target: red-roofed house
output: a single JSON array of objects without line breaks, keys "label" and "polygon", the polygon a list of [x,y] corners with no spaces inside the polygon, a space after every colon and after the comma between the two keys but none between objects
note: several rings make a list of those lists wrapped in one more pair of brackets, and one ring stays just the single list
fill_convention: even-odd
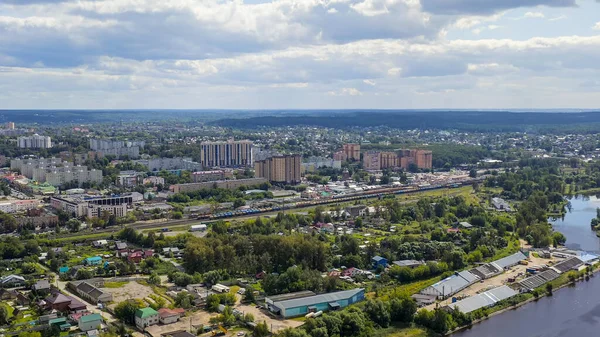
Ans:
[{"label": "red-roofed house", "polygon": [[169,324],[177,322],[179,318],[183,316],[185,312],[185,310],[180,308],[172,309],[164,308],[162,308],[158,310],[160,323],[165,324]]},{"label": "red-roofed house", "polygon": [[140,263],[143,258],[143,253],[140,251],[137,251],[130,253],[127,258],[129,262],[130,261],[136,263]]}]

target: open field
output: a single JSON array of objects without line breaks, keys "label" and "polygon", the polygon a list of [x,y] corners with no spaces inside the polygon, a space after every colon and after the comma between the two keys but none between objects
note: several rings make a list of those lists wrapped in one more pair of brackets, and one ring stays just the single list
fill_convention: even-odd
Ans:
[{"label": "open field", "polygon": [[155,293],[151,287],[140,284],[136,282],[129,282],[117,288],[103,288],[101,289],[113,294],[113,308],[117,304],[126,300],[133,299],[143,299],[155,294]]},{"label": "open field", "polygon": [[272,327],[272,331],[275,332],[283,330],[287,328],[295,328],[301,326],[304,322],[288,319],[287,320],[275,318],[273,317],[264,310],[259,309],[252,305],[241,305],[241,304],[234,307],[239,310],[245,314],[250,313],[254,316],[256,322],[261,322],[265,321],[270,328]]},{"label": "open field", "polygon": [[210,325],[209,322],[210,318],[217,316],[219,314],[213,313],[209,313],[205,311],[200,310],[200,311],[195,312],[188,316],[181,318],[179,322],[174,323],[166,325],[158,324],[160,325],[154,325],[146,328],[147,332],[154,337],[160,337],[160,335],[166,333],[179,330],[184,330],[189,331],[190,327],[201,327],[205,325]]}]

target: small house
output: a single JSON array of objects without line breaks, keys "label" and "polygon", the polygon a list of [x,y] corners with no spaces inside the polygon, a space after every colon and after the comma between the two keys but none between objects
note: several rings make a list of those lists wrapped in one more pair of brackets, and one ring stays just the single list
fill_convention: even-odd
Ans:
[{"label": "small house", "polygon": [[102,262],[102,258],[99,256],[93,256],[95,257],[90,257],[85,259],[83,262],[83,264],[89,266],[100,265]]},{"label": "small house", "polygon": [[4,288],[8,288],[24,286],[26,282],[24,277],[17,275],[11,274],[0,279],[0,287]]},{"label": "small house", "polygon": [[380,256],[376,256],[372,258],[372,261],[373,269],[376,269],[381,266],[385,268],[388,264],[388,260],[387,259]]},{"label": "small house", "polygon": [[104,239],[100,240],[97,240],[92,242],[92,245],[95,247],[100,248],[98,247],[103,247],[107,245],[108,245],[108,241]]},{"label": "small house", "polygon": [[78,325],[79,329],[83,332],[91,331],[92,330],[96,329],[102,325],[103,321],[103,319],[101,315],[97,313],[93,313],[95,314],[85,315],[79,318]]},{"label": "small house", "polygon": [[176,309],[175,309],[162,308],[158,310],[159,316],[159,322],[163,324],[169,324],[177,322],[180,318],[185,312],[185,310],[180,308]]},{"label": "small house", "polygon": [[50,290],[50,284],[48,280],[38,280],[32,287],[32,289],[38,294],[48,293]]}]

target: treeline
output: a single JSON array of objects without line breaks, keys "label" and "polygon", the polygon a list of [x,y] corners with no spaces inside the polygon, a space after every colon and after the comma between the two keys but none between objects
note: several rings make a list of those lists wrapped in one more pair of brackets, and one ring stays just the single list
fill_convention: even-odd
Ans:
[{"label": "treeline", "polygon": [[265,183],[254,187],[263,190],[263,192],[246,194],[245,191],[253,188],[246,188],[242,187],[238,189],[234,190],[220,188],[204,189],[198,191],[182,193],[178,193],[168,197],[168,202],[185,203],[195,200],[213,201],[218,203],[227,202],[234,202],[238,200],[255,200],[268,198],[273,199],[273,194],[267,190],[271,184]]},{"label": "treeline", "polygon": [[232,235],[214,235],[203,238],[192,237],[188,239],[184,254],[184,265],[188,273],[198,272],[202,273],[215,269],[227,270],[231,275],[253,275],[262,271],[269,272],[281,272],[292,266],[297,265],[307,269],[325,271],[328,255],[328,245],[317,238],[309,235],[274,236],[256,235],[244,236],[236,234]]},{"label": "treeline", "polygon": [[294,266],[289,268],[284,272],[280,274],[266,274],[262,281],[262,287],[266,294],[270,295],[310,290],[318,293],[336,291],[340,285],[339,277],[323,277],[319,271],[306,269],[296,266]]}]

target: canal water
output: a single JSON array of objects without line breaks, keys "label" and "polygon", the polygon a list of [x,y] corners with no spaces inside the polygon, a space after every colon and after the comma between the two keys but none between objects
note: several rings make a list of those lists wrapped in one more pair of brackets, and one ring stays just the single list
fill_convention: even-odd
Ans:
[{"label": "canal water", "polygon": [[[473,326],[472,328],[453,335],[455,337],[563,337],[600,336],[600,274],[597,274],[588,281],[578,282],[576,286],[563,288],[555,292],[553,297],[545,297],[516,309],[505,312]],[[591,252],[600,252],[600,240],[590,228],[590,220],[596,216],[596,208],[600,206],[600,199],[593,197],[585,197],[579,196],[571,199],[570,211],[565,215],[564,219],[550,220],[555,230],[562,232],[567,238],[567,247],[574,249],[579,249]]]}]

